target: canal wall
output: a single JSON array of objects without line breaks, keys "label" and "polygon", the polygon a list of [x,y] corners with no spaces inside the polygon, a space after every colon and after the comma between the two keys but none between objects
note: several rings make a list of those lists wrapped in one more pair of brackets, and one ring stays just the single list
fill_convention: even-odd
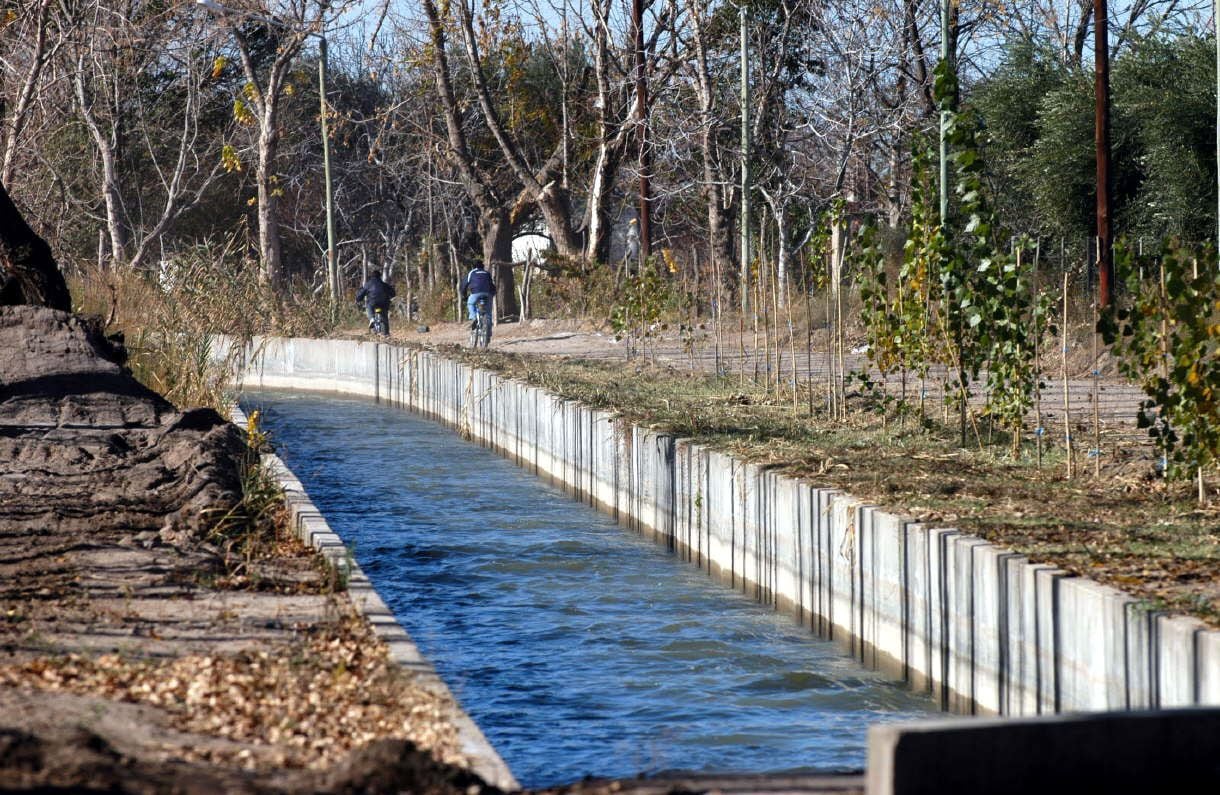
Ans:
[{"label": "canal wall", "polygon": [[840,641],[864,664],[887,670],[938,697],[943,708],[962,713],[1025,715],[1220,704],[1220,633],[1191,618],[1167,616],[1123,592],[1058,570],[951,528],[920,523],[862,502],[850,495],[797,480],[684,439],[629,424],[617,416],[434,354],[385,344],[342,340],[260,339],[244,350],[244,382],[253,387],[315,390],[365,396],[431,416],[564,486],[574,497],[604,510],[739,590],[792,615],[820,635]]},{"label": "canal wall", "polygon": [[[465,712],[430,662],[425,658],[375,590],[359,565],[350,555],[350,551],[312,502],[299,480],[279,457],[273,454],[263,454],[263,464],[283,490],[291,527],[303,543],[319,552],[344,583],[346,592],[356,610],[368,623],[374,634],[386,644],[390,660],[410,675],[415,684],[436,694],[443,702],[453,704],[455,709],[443,717],[456,727],[459,749],[468,761],[469,768],[487,782],[507,792],[519,790],[519,786],[511,771],[470,716]],[[232,421],[244,429],[249,419],[239,407],[232,410]]]}]

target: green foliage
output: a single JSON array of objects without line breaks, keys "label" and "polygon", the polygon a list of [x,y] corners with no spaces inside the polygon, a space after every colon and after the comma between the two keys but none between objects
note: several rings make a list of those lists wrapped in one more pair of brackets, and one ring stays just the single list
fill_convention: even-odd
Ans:
[{"label": "green foliage", "polygon": [[1131,54],[1118,60],[1114,70],[1116,115],[1134,130],[1135,148],[1130,154],[1137,164],[1139,185],[1131,203],[1121,210],[1120,221],[1130,234],[1178,235],[1197,240],[1213,236],[1215,228],[1216,151],[1216,59],[1215,41],[1212,37],[1184,36],[1177,39],[1154,39],[1142,41]]},{"label": "green foliage", "polygon": [[[1215,223],[1215,51],[1213,38],[1191,34],[1130,41],[1113,60],[1111,74],[1112,175],[1114,182],[1114,215],[1120,227],[1131,236],[1185,235],[1197,239],[1210,235]],[[1084,239],[1093,235],[1095,204],[1094,91],[1091,65],[1064,65],[1054,53],[1027,41],[1013,45],[998,70],[975,88],[968,99],[987,123],[983,143],[992,178],[1003,188],[996,191],[1001,213],[1009,224],[1032,231]]]},{"label": "green foliage", "polygon": [[[940,272],[945,311],[944,328],[951,333],[951,355],[956,355],[960,373],[977,378],[982,368],[987,370],[987,412],[1012,434],[1014,454],[1019,451],[1019,439],[1023,421],[1031,408],[1038,384],[1036,354],[1047,328],[1051,310],[1049,299],[1035,296],[1029,269],[1023,267],[1015,251],[1026,246],[1024,240],[1017,247],[1009,247],[1010,236],[1000,230],[998,217],[985,195],[983,178],[986,169],[977,144],[977,122],[969,113],[953,117],[949,137],[957,178],[955,189],[959,214],[964,223]],[[967,399],[965,378],[959,384],[959,399]]]},{"label": "green foliage", "polygon": [[[1124,242],[1116,246],[1116,269],[1128,292],[1124,305],[1103,317],[1098,327],[1119,363],[1120,372],[1139,384],[1149,398],[1140,406],[1139,425],[1145,427],[1165,455],[1170,476],[1186,477],[1220,460],[1220,273],[1214,248],[1208,247],[1198,253],[1172,240],[1155,256],[1137,258],[1134,247]],[[1142,274],[1151,274],[1153,278],[1141,279]]]},{"label": "green foliage", "polygon": [[939,263],[944,259],[944,242],[934,206],[935,190],[925,150],[918,150],[914,160],[912,219],[892,289],[886,267],[886,254],[875,227],[867,226],[862,229],[858,248],[852,258],[860,265],[855,270],[859,273],[862,320],[869,333],[869,355],[873,364],[884,376],[898,371],[911,372],[924,377],[935,357],[935,343],[931,335],[932,309]]},{"label": "green foliage", "polygon": [[618,300],[611,310],[609,322],[617,340],[627,340],[628,354],[642,352],[647,356],[646,342],[658,332],[668,329],[668,325],[664,320],[667,311],[675,305],[677,296],[668,280],[659,272],[655,258],[650,257],[640,272],[627,278]]},{"label": "green foliage", "polygon": [[[1038,388],[1036,355],[1041,339],[1048,329],[1049,301],[1035,298],[1029,273],[1009,243],[985,194],[983,161],[976,142],[977,120],[968,114],[951,114],[948,132],[954,177],[955,225],[951,233],[940,222],[928,155],[918,151],[915,160],[911,224],[894,285],[889,285],[884,254],[877,244],[877,232],[867,227],[862,233],[858,258],[864,319],[872,362],[884,375],[899,370],[925,376],[933,363],[948,369],[945,395],[963,414],[972,383],[985,371],[987,382],[987,412],[1011,433],[1014,454],[1018,453],[1021,428]],[[938,92],[947,97],[955,88],[952,77],[940,69],[937,80]]]}]

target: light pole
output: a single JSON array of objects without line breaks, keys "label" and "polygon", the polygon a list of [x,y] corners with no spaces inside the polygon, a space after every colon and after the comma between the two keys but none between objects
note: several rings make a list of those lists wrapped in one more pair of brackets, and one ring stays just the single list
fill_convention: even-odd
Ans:
[{"label": "light pole", "polygon": [[[333,319],[338,305],[339,285],[334,228],[333,199],[328,123],[328,111],[326,83],[327,63],[327,41],[324,33],[305,31],[305,36],[316,36],[319,41],[319,67],[318,71],[320,106],[320,120],[324,168],[327,251],[326,255],[328,291]],[[270,17],[232,9],[214,0],[196,0],[197,4],[222,20],[232,16],[256,21],[282,28],[288,28],[283,22]]]}]

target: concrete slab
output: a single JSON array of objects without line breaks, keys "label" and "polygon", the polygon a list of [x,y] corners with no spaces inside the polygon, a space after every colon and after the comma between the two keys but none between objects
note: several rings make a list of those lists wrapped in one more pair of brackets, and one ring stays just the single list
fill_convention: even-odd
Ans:
[{"label": "concrete slab", "polygon": [[1084,793],[1147,795],[1154,793],[1212,793],[1220,791],[1220,708],[1015,719],[957,719],[870,727],[866,792],[870,795],[1077,795]]}]

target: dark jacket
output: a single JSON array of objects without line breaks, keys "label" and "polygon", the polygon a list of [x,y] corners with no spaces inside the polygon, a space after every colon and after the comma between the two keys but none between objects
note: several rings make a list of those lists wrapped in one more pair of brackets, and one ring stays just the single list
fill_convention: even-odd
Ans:
[{"label": "dark jacket", "polygon": [[494,295],[496,291],[496,286],[489,273],[481,267],[475,267],[466,275],[461,284],[461,294],[464,299],[470,294],[484,293]]},{"label": "dark jacket", "polygon": [[369,278],[356,295],[356,300],[358,304],[367,299],[368,306],[388,309],[392,298],[396,295],[395,289],[378,277],[374,276]]}]

